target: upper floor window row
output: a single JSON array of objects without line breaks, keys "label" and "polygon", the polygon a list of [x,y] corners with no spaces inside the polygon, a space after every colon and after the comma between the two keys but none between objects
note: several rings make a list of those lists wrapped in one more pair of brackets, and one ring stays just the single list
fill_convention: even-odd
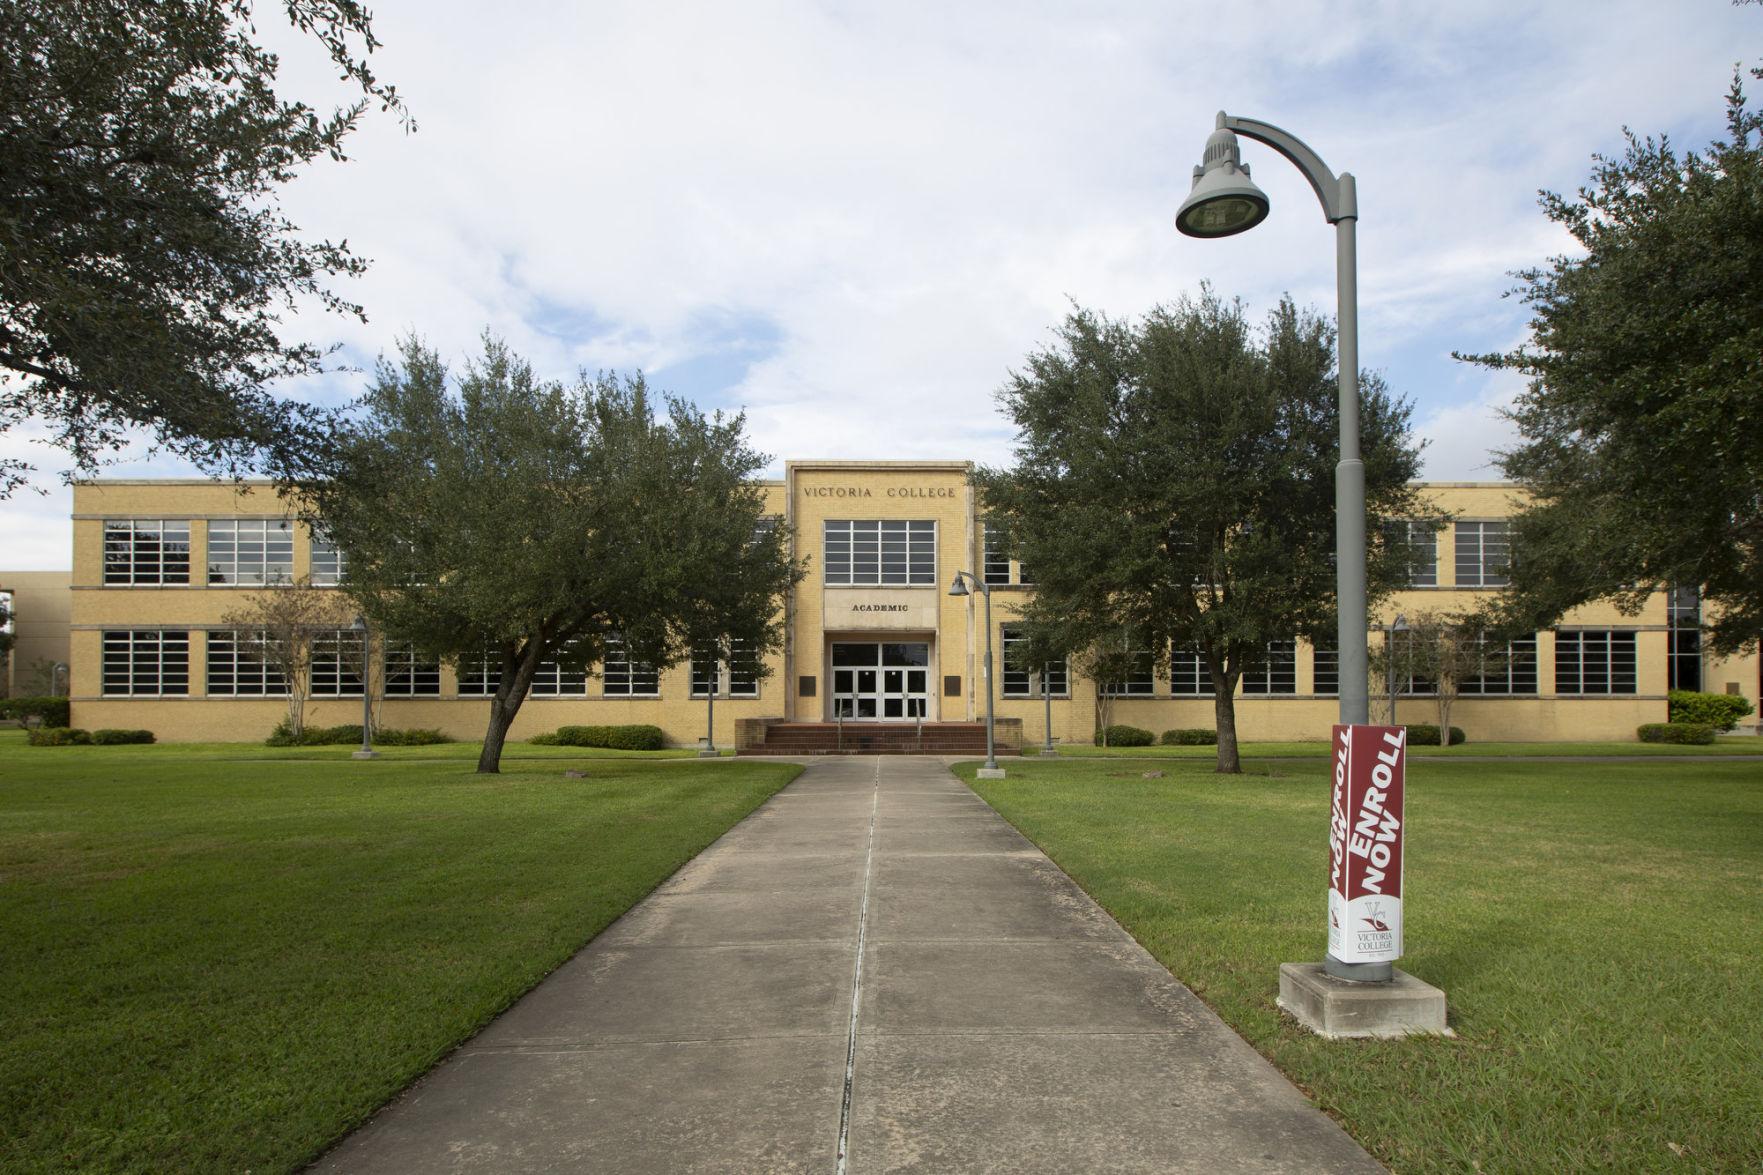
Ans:
[{"label": "upper floor window row", "polygon": [[830,585],[869,586],[891,586],[936,585],[936,524],[934,520],[829,520],[824,523],[824,558],[825,582]]},{"label": "upper floor window row", "polygon": [[1412,560],[1409,584],[1414,587],[1429,587],[1437,585],[1437,539],[1434,524],[1419,520],[1396,520],[1387,524],[1387,533],[1392,544],[1404,544],[1410,552]]},{"label": "upper floor window row", "polygon": [[106,521],[104,525],[103,582],[107,585],[139,585],[186,584],[190,582],[190,525],[188,521],[125,519]]},{"label": "upper floor window row", "polygon": [[1011,578],[1012,558],[1000,541],[1001,536],[992,526],[986,524],[982,526],[983,534],[982,571],[984,582],[989,585],[1009,585],[1013,583],[1025,586],[1032,585],[1033,580],[1028,567],[1020,562],[1016,563],[1016,579]]},{"label": "upper floor window row", "polygon": [[1455,528],[1455,584],[1461,587],[1492,587],[1509,585],[1508,573],[1512,555],[1510,526],[1508,520],[1475,522],[1457,522]]},{"label": "upper floor window row", "polygon": [[271,585],[291,582],[293,577],[293,522],[287,519],[228,519],[209,521],[207,529],[207,582],[212,585]]}]

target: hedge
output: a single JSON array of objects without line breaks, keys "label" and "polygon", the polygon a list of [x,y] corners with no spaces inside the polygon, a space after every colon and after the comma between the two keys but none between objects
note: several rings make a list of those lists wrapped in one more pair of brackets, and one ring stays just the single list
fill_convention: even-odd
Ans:
[{"label": "hedge", "polygon": [[1751,702],[1743,696],[1682,690],[1673,690],[1668,692],[1669,722],[1675,724],[1694,724],[1705,725],[1719,731],[1729,731],[1735,728],[1739,720],[1751,714],[1754,708]]},{"label": "hedge", "polygon": [[85,729],[45,726],[28,731],[28,745],[37,747],[81,745],[92,745],[93,736]]},{"label": "hedge", "polygon": [[[306,726],[298,739],[294,736],[285,718],[276,727],[265,741],[267,745],[279,747],[303,746],[358,745],[362,744],[362,728],[360,724],[325,727]],[[411,746],[440,744],[455,741],[449,736],[433,728],[410,729],[383,728],[375,730],[373,740],[376,745],[391,746]]]},{"label": "hedge", "polygon": [[1664,723],[1643,724],[1636,729],[1639,741],[1646,743],[1693,745],[1710,745],[1716,741],[1714,726],[1698,723],[1672,722]]},{"label": "hedge", "polygon": [[1182,728],[1163,731],[1159,741],[1162,745],[1171,746],[1190,745],[1194,746],[1205,745],[1216,745],[1218,736],[1216,729],[1206,728]]},{"label": "hedge", "polygon": [[[1407,740],[1409,745],[1432,746],[1440,746],[1440,732],[1438,726],[1429,724],[1407,725]],[[1451,726],[1449,736],[1449,745],[1460,745],[1466,742],[1466,733],[1460,728]]]},{"label": "hedge", "polygon": [[1099,733],[1096,741],[1112,747],[1130,747],[1151,746],[1155,741],[1155,736],[1151,731],[1128,725],[1112,725]]},{"label": "hedge", "polygon": [[156,739],[152,731],[141,729],[100,729],[92,732],[91,740],[94,745],[116,745],[149,744],[155,743]]},{"label": "hedge", "polygon": [[70,725],[69,698],[57,696],[26,696],[0,699],[0,719],[24,722],[27,718],[38,718],[43,727],[66,728]]},{"label": "hedge", "polygon": [[666,735],[658,726],[644,724],[604,726],[565,726],[550,734],[538,734],[527,741],[533,744],[643,751],[666,749],[667,744]]}]

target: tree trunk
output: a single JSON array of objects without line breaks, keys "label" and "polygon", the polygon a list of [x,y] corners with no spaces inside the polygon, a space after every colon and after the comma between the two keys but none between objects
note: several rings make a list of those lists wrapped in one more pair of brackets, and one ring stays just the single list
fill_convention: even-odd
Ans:
[{"label": "tree trunk", "polygon": [[477,768],[478,773],[499,774],[499,762],[508,732],[526,697],[542,653],[539,641],[529,641],[523,656],[505,651],[502,674],[496,693],[492,696],[490,718]]},{"label": "tree trunk", "polygon": [[1241,772],[1234,708],[1234,693],[1239,674],[1227,668],[1221,673],[1207,657],[1207,668],[1214,688],[1215,718],[1217,737],[1217,765],[1214,772],[1224,774],[1236,774]]}]

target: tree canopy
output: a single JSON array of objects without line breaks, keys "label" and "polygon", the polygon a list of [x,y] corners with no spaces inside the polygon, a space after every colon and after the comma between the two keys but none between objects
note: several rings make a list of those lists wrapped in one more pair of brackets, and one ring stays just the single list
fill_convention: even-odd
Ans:
[{"label": "tree canopy", "polygon": [[[363,92],[359,101],[328,114],[275,94],[278,58],[254,42],[252,0],[8,0],[0,10],[0,271],[0,430],[39,420],[82,471],[92,469],[140,428],[179,455],[210,469],[239,470],[261,450],[296,443],[304,416],[269,390],[273,381],[322,369],[323,349],[283,338],[280,315],[302,298],[358,319],[363,310],[327,289],[324,278],[359,274],[366,264],[342,242],[302,240],[277,205],[277,189],[318,154],[343,159],[342,144],[372,101],[402,111],[400,99],[370,71],[365,57],[376,47],[367,10],[355,0],[284,0],[286,13]],[[0,461],[0,497],[18,486],[29,467]]]},{"label": "tree canopy", "polygon": [[1513,589],[1503,613],[1513,628],[1545,627],[1582,602],[1607,598],[1633,613],[1662,585],[1698,585],[1710,606],[1710,644],[1719,651],[1736,651],[1763,633],[1763,390],[1763,115],[1749,109],[1737,76],[1726,101],[1728,138],[1680,155],[1667,139],[1628,137],[1621,158],[1596,157],[1590,180],[1573,199],[1545,191],[1540,201],[1546,217],[1564,226],[1583,250],[1519,273],[1519,292],[1533,310],[1529,342],[1511,353],[1460,357],[1531,377],[1511,414],[1522,440],[1499,459],[1506,474],[1529,490],[1533,501],[1514,517]]},{"label": "tree canopy", "polygon": [[[1323,320],[1284,300],[1257,333],[1240,307],[1204,289],[1199,299],[1156,308],[1135,324],[1078,308],[1064,321],[1053,344],[1032,354],[999,395],[1017,429],[1015,466],[976,473],[988,516],[1014,554],[1035,568],[1036,588],[1024,611],[1029,664],[1126,640],[1165,667],[1173,648],[1199,654],[1213,685],[1218,723],[1219,771],[1238,770],[1232,695],[1245,669],[1267,655],[1270,642],[1305,636],[1332,647],[1335,627],[1335,465],[1338,458],[1338,408],[1333,329]],[[1426,511],[1408,482],[1418,470],[1418,447],[1408,436],[1409,407],[1369,373],[1362,377],[1362,444],[1370,519],[1420,518]],[[1367,581],[1373,600],[1405,581],[1413,558],[1407,543],[1385,542],[1374,524]]]},{"label": "tree canopy", "polygon": [[326,529],[346,560],[345,588],[361,605],[376,632],[453,663],[485,657],[498,680],[479,770],[496,772],[503,740],[543,662],[579,670],[603,660],[612,641],[628,661],[662,667],[679,662],[695,644],[717,638],[738,642],[758,659],[782,643],[782,598],[799,577],[781,526],[766,525],[764,493],[752,478],[767,460],[744,442],[744,418],[702,414],[676,398],[656,404],[641,377],[583,376],[570,384],[541,380],[501,343],[486,337],[483,353],[453,382],[438,355],[418,340],[406,340],[397,363],[382,361],[356,421],[343,426],[327,449],[283,477],[305,516]]}]

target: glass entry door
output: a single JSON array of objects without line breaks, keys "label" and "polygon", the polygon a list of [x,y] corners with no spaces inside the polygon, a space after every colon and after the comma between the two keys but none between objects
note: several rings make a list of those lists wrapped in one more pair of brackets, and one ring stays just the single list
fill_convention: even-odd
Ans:
[{"label": "glass entry door", "polygon": [[833,716],[847,719],[908,721],[928,717],[929,643],[898,642],[835,642],[832,646],[832,694]]}]

